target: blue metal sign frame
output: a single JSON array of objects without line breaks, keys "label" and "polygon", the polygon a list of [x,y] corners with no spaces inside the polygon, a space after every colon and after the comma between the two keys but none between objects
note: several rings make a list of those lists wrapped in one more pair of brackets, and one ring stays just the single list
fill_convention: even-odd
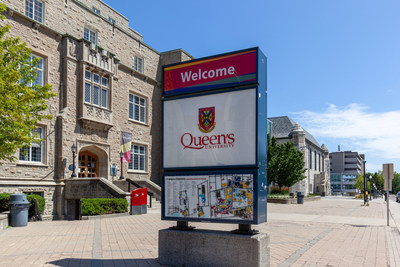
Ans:
[{"label": "blue metal sign frame", "polygon": [[[266,170],[267,164],[267,58],[257,47],[240,51],[257,49],[257,81],[252,84],[237,87],[223,88],[217,88],[211,91],[204,91],[196,93],[191,92],[187,93],[183,92],[169,96],[164,95],[162,105],[162,127],[163,131],[162,138],[162,158],[163,174],[162,211],[162,220],[208,222],[242,224],[259,224],[267,221],[267,174]],[[214,94],[242,90],[253,89],[256,88],[256,124],[255,141],[256,161],[254,165],[211,166],[190,167],[168,168],[164,168],[164,102],[175,99]],[[166,216],[165,211],[165,176],[187,176],[202,175],[225,174],[236,174],[234,173],[252,174],[254,178],[253,182],[254,194],[254,215],[253,220],[238,220],[222,219],[196,218],[176,217]],[[227,53],[226,54],[238,53],[237,52]],[[212,56],[217,57],[222,55]],[[207,58],[197,59],[202,60]]]}]

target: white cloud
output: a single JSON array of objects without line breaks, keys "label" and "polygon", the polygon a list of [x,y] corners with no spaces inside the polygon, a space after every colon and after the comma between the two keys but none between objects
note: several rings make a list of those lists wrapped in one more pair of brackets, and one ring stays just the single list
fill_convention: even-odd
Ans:
[{"label": "white cloud", "polygon": [[308,110],[294,113],[294,118],[304,128],[319,140],[323,140],[329,143],[329,140],[334,140],[336,144],[344,144],[352,150],[361,153],[365,153],[368,159],[368,155],[379,157],[380,162],[370,162],[376,167],[380,165],[384,162],[392,162],[400,159],[400,110],[382,113],[377,113],[371,112],[367,106],[354,103],[344,107],[339,107],[330,103],[328,108],[321,112],[310,111]]}]

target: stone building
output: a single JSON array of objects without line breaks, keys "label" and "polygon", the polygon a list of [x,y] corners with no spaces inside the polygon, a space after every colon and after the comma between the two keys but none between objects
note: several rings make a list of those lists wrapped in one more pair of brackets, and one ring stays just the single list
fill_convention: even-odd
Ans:
[{"label": "stone building", "polygon": [[[49,101],[48,112],[53,115],[53,120],[38,122],[37,130],[43,140],[40,144],[34,144],[24,149],[26,153],[16,152],[17,161],[13,162],[4,161],[0,167],[0,192],[19,192],[40,194],[46,198],[46,216],[59,218],[74,217],[76,201],[83,197],[113,196],[128,197],[120,182],[119,187],[115,186],[120,176],[120,146],[121,132],[132,133],[132,162],[123,164],[123,177],[145,185],[151,190],[159,192],[161,179],[161,65],[193,59],[190,55],[181,49],[160,53],[145,43],[141,35],[129,27],[128,19],[100,0],[61,0],[57,1],[37,0],[4,0],[7,7],[5,22],[11,25],[10,35],[20,37],[32,50],[32,56],[40,59],[38,70],[38,82],[51,84],[57,96]],[[75,159],[77,177],[73,179],[73,144],[76,148]],[[111,176],[111,168],[114,164],[119,170],[116,176]]]},{"label": "stone building", "polygon": [[290,188],[290,192],[294,193],[298,191],[304,192],[305,195],[311,194],[328,195],[331,193],[330,187],[329,170],[330,172],[329,153],[327,147],[323,144],[321,147],[313,136],[290,118],[286,116],[281,117],[276,117],[268,118],[271,124],[272,134],[277,140],[277,144],[280,144],[288,142],[293,142],[296,148],[302,152],[304,156],[305,166],[306,170],[304,174],[306,177],[302,181],[298,182]]}]

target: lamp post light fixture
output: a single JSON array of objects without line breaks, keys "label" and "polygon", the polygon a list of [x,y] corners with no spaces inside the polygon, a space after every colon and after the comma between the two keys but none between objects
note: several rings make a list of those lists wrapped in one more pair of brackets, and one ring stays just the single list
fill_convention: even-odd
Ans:
[{"label": "lamp post light fixture", "polygon": [[122,152],[120,152],[121,167],[121,174],[120,179],[124,179],[123,172],[123,159],[124,153]]},{"label": "lamp post light fixture", "polygon": [[72,178],[77,177],[76,173],[75,172],[75,166],[76,148],[77,150],[75,143],[74,143],[71,148],[73,156],[73,162],[72,166],[73,172],[71,176]]},{"label": "lamp post light fixture", "polygon": [[363,163],[364,175],[364,204],[365,206],[367,201],[366,192],[366,179],[365,166],[366,162],[364,159]]}]

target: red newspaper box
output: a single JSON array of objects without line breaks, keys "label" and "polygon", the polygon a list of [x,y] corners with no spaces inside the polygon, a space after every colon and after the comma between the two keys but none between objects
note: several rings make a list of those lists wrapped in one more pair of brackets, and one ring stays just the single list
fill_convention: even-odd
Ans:
[{"label": "red newspaper box", "polygon": [[142,208],[141,209],[142,203],[142,199],[141,197],[142,189],[136,189],[131,191],[131,215],[135,215],[142,214],[141,212]]},{"label": "red newspaper box", "polygon": [[147,188],[142,188],[141,191],[141,212],[142,214],[146,214],[147,212]]}]

